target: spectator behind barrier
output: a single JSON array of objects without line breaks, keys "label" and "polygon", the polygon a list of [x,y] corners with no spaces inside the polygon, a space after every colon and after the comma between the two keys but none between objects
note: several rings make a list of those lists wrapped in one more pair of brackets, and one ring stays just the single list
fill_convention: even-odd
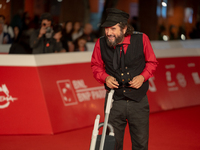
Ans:
[{"label": "spectator behind barrier", "polygon": [[176,34],[176,26],[174,25],[170,25],[169,30],[170,37],[168,38],[171,40],[176,40],[177,39]]},{"label": "spectator behind barrier", "polygon": [[61,40],[63,45],[63,48],[65,48],[67,52],[68,51],[74,51],[74,46],[72,40],[72,35],[73,25],[72,21],[66,21],[64,25],[64,30],[63,28],[62,35],[63,35]]},{"label": "spectator behind barrier", "polygon": [[86,38],[87,42],[95,42],[97,40],[95,34],[93,32],[93,28],[91,24],[90,23],[86,23],[88,24],[85,24],[83,32],[83,36]]},{"label": "spectator behind barrier", "polygon": [[82,28],[81,27],[81,23],[77,21],[74,23],[72,35],[72,40],[74,41],[80,37],[82,36],[83,32]]},{"label": "spectator behind barrier", "polygon": [[11,39],[9,34],[5,32],[4,33],[3,27],[4,29],[4,22],[2,21],[0,21],[0,44],[10,44],[11,43]]},{"label": "spectator behind barrier", "polygon": [[82,36],[78,38],[75,43],[75,51],[87,51],[88,50],[86,45],[87,41],[84,36]]},{"label": "spectator behind barrier", "polygon": [[68,21],[64,23],[66,24],[65,25],[63,31],[63,37],[67,39],[68,41],[72,41],[72,35],[73,25],[72,21]]},{"label": "spectator behind barrier", "polygon": [[200,39],[200,21],[198,22],[197,22],[195,27],[189,35],[191,39]]},{"label": "spectator behind barrier", "polygon": [[52,23],[53,22],[52,17],[50,13],[45,13],[41,15],[40,19],[40,23],[41,27],[38,29],[32,32],[30,39],[30,45],[33,50],[33,54],[48,53],[52,53],[56,51],[61,51],[60,47],[56,44],[56,40],[53,38],[53,34]]},{"label": "spectator behind barrier", "polygon": [[5,21],[5,19],[6,19],[4,15],[0,15],[0,21],[2,21],[4,25],[3,24],[3,29],[4,33],[8,33],[9,34],[11,39],[15,36],[14,35],[13,28],[12,27],[7,25]]},{"label": "spectator behind barrier", "polygon": [[56,53],[59,52],[66,52],[66,51],[63,47],[61,40],[62,36],[62,26],[58,24],[59,25],[55,25],[53,29],[54,31],[54,36],[53,37],[56,41],[57,46],[61,48],[58,48],[61,50],[59,51],[55,51]]},{"label": "spectator behind barrier", "polygon": [[[20,35],[19,33],[16,39],[17,40],[14,40],[10,48],[9,53],[10,54],[32,54],[32,50],[29,43],[29,36],[30,35],[26,34],[26,32],[22,32]],[[16,31],[18,30],[15,26],[14,31],[14,32],[18,32]]]},{"label": "spectator behind barrier", "polygon": [[21,33],[19,26],[15,26],[13,32],[14,30],[14,35],[12,43],[13,42],[18,42],[20,37]]}]

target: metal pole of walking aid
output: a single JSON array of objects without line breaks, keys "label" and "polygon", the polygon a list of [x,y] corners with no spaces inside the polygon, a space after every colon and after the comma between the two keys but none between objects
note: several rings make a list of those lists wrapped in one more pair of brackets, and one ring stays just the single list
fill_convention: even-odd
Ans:
[{"label": "metal pole of walking aid", "polygon": [[107,101],[105,115],[104,124],[103,128],[102,135],[100,143],[100,149],[98,150],[103,150],[104,146],[105,139],[106,133],[108,122],[109,115],[112,101],[113,93],[114,95],[114,90],[113,89],[109,91],[111,92],[109,92]]},{"label": "metal pole of walking aid", "polygon": [[99,132],[98,129],[100,117],[100,115],[97,115],[95,120],[94,127],[92,135],[91,143],[90,148],[90,150],[95,150],[96,143],[98,132]]}]

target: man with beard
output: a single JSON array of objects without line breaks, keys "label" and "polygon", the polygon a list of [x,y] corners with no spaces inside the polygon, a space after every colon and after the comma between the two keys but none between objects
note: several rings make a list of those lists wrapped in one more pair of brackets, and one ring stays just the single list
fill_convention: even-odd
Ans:
[{"label": "man with beard", "polygon": [[111,111],[110,110],[109,122],[114,128],[116,142],[115,145],[115,150],[122,150],[123,148],[124,131],[128,122],[131,137],[132,145],[133,150],[148,150],[149,124],[149,106],[148,99],[146,95],[149,86],[148,79],[152,77],[158,63],[152,48],[148,37],[144,33],[134,32],[134,29],[128,23],[129,14],[117,9],[113,8],[108,8],[107,11],[108,15],[105,21],[101,26],[105,28],[105,36],[98,39],[95,45],[91,60],[91,65],[94,77],[98,82],[103,83],[107,91],[106,96],[107,100],[108,93],[111,89],[115,90],[113,97],[114,101],[113,100]]}]

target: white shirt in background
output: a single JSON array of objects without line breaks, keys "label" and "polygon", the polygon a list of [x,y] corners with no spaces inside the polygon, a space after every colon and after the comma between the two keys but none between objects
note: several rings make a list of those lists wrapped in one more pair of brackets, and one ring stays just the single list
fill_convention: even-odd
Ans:
[{"label": "white shirt in background", "polygon": [[4,24],[4,30],[3,28],[4,33],[9,33],[10,37],[13,38],[14,38],[14,34],[13,30],[11,26],[6,26],[8,25]]}]

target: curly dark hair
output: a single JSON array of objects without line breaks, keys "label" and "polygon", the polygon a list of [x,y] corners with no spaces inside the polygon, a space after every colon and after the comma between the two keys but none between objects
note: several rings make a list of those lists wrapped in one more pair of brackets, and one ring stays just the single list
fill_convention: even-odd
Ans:
[{"label": "curly dark hair", "polygon": [[121,30],[122,31],[127,25],[127,29],[125,35],[124,34],[125,37],[129,35],[133,34],[134,28],[129,24],[124,22],[120,22],[119,25],[119,26]]}]

